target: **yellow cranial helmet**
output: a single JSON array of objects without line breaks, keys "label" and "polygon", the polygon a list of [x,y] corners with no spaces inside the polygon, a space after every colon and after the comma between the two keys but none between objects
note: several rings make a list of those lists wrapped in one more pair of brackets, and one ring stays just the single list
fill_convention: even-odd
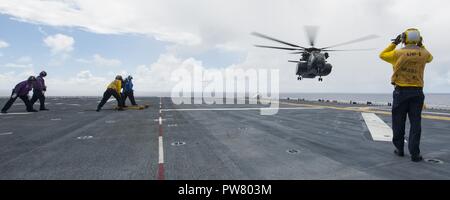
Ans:
[{"label": "yellow cranial helmet", "polygon": [[419,30],[415,28],[409,28],[403,33],[402,38],[404,43],[407,44],[418,44],[420,41],[421,40],[421,36]]}]

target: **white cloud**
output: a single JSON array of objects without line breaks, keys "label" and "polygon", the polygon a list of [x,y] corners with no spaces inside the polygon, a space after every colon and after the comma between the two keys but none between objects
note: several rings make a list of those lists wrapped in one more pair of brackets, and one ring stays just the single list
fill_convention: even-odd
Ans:
[{"label": "white cloud", "polygon": [[6,48],[10,46],[7,42],[0,40],[0,50],[2,48]]},{"label": "white cloud", "polygon": [[76,83],[88,83],[91,85],[96,85],[99,83],[104,83],[105,81],[105,79],[100,77],[97,77],[93,75],[92,74],[89,70],[83,70],[85,71],[80,71],[76,76],[75,78],[71,79],[70,80]]},{"label": "white cloud", "polygon": [[66,35],[61,34],[57,34],[55,35],[49,36],[44,39],[44,41],[45,45],[49,47],[54,54],[61,53],[67,53],[72,51],[73,50],[73,46],[75,42],[74,38],[71,37]]},{"label": "white cloud", "polygon": [[32,58],[28,56],[23,56],[19,58],[18,58],[16,62],[21,63],[31,63],[32,62]]},{"label": "white cloud", "polygon": [[[79,72],[72,78],[67,79],[67,78],[56,77],[56,78],[51,77],[46,80],[46,83],[48,87],[48,95],[52,95],[77,96],[101,96],[103,93],[108,83],[107,79],[103,77],[93,75],[89,70],[83,70]],[[66,89],[70,87],[70,90]]]},{"label": "white cloud", "polygon": [[0,64],[0,67],[12,68],[23,69],[31,69],[33,68],[33,64],[30,62],[32,62],[32,58],[28,56],[23,56],[19,58],[14,62],[12,62],[4,64]]},{"label": "white cloud", "polygon": [[[435,59],[427,68],[427,73],[434,76],[427,79],[427,85],[436,86],[428,90],[448,91],[449,86],[447,72],[439,68],[447,66],[443,59],[447,57],[447,49],[450,44],[450,39],[447,35],[450,31],[450,27],[442,25],[450,20],[449,1],[430,0],[425,3],[418,0],[401,0],[393,2],[386,0],[352,0],[340,1],[328,0],[306,1],[282,0],[278,1],[268,0],[229,0],[217,1],[203,0],[189,1],[167,0],[133,0],[121,1],[99,0],[58,0],[46,1],[24,0],[20,1],[3,0],[0,6],[0,13],[11,15],[18,20],[59,27],[71,27],[102,34],[133,34],[144,35],[169,42],[169,53],[165,53],[156,63],[139,67],[137,72],[152,75],[143,76],[142,83],[155,80],[158,87],[167,88],[167,74],[173,69],[182,65],[186,60],[171,55],[177,55],[181,52],[188,57],[193,57],[214,49],[229,53],[246,53],[246,59],[235,66],[258,68],[265,67],[280,68],[282,90],[300,92],[387,92],[392,89],[389,80],[392,68],[378,59],[378,51],[352,53],[333,53],[329,60],[334,66],[332,74],[324,79],[323,83],[313,80],[297,81],[294,74],[295,64],[287,63],[287,59],[297,59],[297,55],[289,55],[282,51],[254,48],[252,44],[278,45],[273,42],[250,36],[249,32],[258,31],[294,43],[306,45],[307,41],[302,27],[309,24],[322,26],[316,42],[318,46],[330,45],[368,34],[377,34],[382,37],[376,40],[348,46],[343,48],[359,48],[374,47],[381,51],[388,43],[390,39],[411,26],[420,28],[424,36],[427,47],[434,55]],[[165,70],[163,63],[173,66]],[[198,65],[201,61],[193,59]]]},{"label": "white cloud", "polygon": [[171,91],[172,87],[177,83],[171,81],[171,76],[174,71],[178,69],[185,69],[191,72],[193,67],[199,67],[203,69],[202,62],[197,60],[193,58],[183,59],[178,58],[173,55],[165,54],[160,56],[158,60],[154,63],[148,66],[146,65],[141,65],[136,68],[134,75],[136,90],[139,90],[149,92],[154,92]]},{"label": "white cloud", "polygon": [[22,64],[12,63],[8,63],[2,66],[5,66],[3,67],[14,68],[33,68],[33,64]]},{"label": "white cloud", "polygon": [[80,27],[86,30],[98,33],[109,34],[133,33],[147,35],[151,36],[159,40],[173,42],[186,45],[196,45],[201,43],[201,39],[194,33],[182,29],[191,26],[186,24],[180,27],[172,26],[174,19],[166,17],[168,14],[173,15],[169,7],[165,6],[166,1],[145,1],[141,0],[123,1],[107,1],[103,0],[95,1],[78,0],[66,1],[44,1],[24,0],[20,2],[12,1],[2,1],[0,8],[1,13],[12,15],[23,21],[54,26],[73,27]]},{"label": "white cloud", "polygon": [[121,65],[121,61],[116,59],[109,59],[105,58],[98,54],[95,54],[93,57],[93,63],[97,66],[114,67],[119,66]]},{"label": "white cloud", "polygon": [[[35,74],[34,70],[30,68],[26,68],[28,69],[22,69],[24,70],[18,72],[16,71],[10,71],[2,73],[0,73],[0,96],[9,96],[11,93],[11,91],[17,83],[27,79],[30,76]],[[16,69],[14,70],[18,70],[20,69]]]},{"label": "white cloud", "polygon": [[121,65],[122,63],[120,60],[116,59],[112,59],[106,58],[98,54],[94,54],[90,60],[81,58],[76,60],[76,61],[81,63],[94,65],[100,67],[117,67]]}]

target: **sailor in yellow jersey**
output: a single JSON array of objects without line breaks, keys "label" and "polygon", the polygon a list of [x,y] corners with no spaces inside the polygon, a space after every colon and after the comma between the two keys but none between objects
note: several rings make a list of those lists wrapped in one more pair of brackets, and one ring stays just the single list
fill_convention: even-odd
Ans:
[{"label": "sailor in yellow jersey", "polygon": [[103,97],[97,108],[97,112],[99,112],[103,106],[112,95],[117,101],[118,106],[119,110],[123,110],[122,103],[121,92],[123,79],[122,76],[118,75],[117,75],[114,81],[109,84],[106,91],[104,92]]},{"label": "sailor in yellow jersey", "polygon": [[[424,160],[420,153],[421,123],[421,115],[425,97],[423,92],[424,82],[424,73],[425,65],[431,62],[433,57],[422,44],[422,37],[417,29],[411,28],[401,34],[380,54],[380,58],[393,65],[393,74],[391,78],[391,83],[395,88],[393,94],[392,117],[393,139],[393,143],[396,148],[395,154],[402,157],[404,156],[404,142],[406,118],[408,115],[411,124],[409,136],[408,147],[412,161],[417,162]],[[397,45],[402,43],[406,46],[396,50]]]}]

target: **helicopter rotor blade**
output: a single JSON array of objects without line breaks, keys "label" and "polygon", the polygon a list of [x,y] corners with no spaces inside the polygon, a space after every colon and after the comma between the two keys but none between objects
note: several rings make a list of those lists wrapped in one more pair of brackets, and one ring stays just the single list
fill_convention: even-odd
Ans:
[{"label": "helicopter rotor blade", "polygon": [[345,52],[349,51],[347,52],[356,51],[366,51],[377,50],[374,48],[371,48],[367,49],[346,49],[342,50],[330,49],[325,49],[321,51],[330,52]]},{"label": "helicopter rotor blade", "polygon": [[305,26],[305,31],[307,35],[310,45],[313,47],[315,46],[315,42],[319,28],[318,26]]},{"label": "helicopter rotor blade", "polygon": [[252,35],[266,39],[274,41],[280,43],[293,47],[302,48],[300,49],[305,49],[305,47],[300,46],[290,43],[276,39],[265,35],[260,33],[254,32],[252,32]]},{"label": "helicopter rotor blade", "polygon": [[355,43],[364,41],[374,39],[380,37],[376,35],[371,34],[373,35],[368,35],[357,39],[334,45],[322,48],[320,49],[323,50],[336,47],[346,45]]},{"label": "helicopter rotor blade", "polygon": [[292,48],[280,47],[272,46],[258,45],[254,45],[255,47],[266,48],[278,49],[285,50],[289,50],[293,51],[298,50],[303,50],[299,48]]},{"label": "helicopter rotor blade", "polygon": [[300,61],[288,60],[288,62],[296,63],[300,63]]},{"label": "helicopter rotor blade", "polygon": [[302,51],[300,52],[293,52],[289,54],[302,54],[306,52]]}]

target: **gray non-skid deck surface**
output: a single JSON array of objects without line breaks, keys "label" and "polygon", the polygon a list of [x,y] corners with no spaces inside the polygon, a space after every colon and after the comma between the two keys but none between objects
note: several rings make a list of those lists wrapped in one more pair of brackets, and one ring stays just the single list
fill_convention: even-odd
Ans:
[{"label": "gray non-skid deck surface", "polygon": [[[163,112],[164,163],[166,179],[337,179],[450,179],[450,121],[444,121],[424,119],[423,124],[422,150],[425,158],[437,158],[444,161],[444,164],[412,163],[408,156],[404,158],[395,157],[392,152],[394,147],[388,142],[373,142],[360,112],[308,107],[306,109],[283,109],[275,116],[263,116],[256,110],[172,110]],[[42,112],[29,115],[0,115],[0,133],[14,132],[0,137],[0,179],[155,179],[158,167],[158,124],[159,98],[140,98],[140,103],[149,102],[153,106],[143,111],[129,111],[121,112],[106,110],[99,113],[84,110],[95,108],[98,99],[49,99],[51,112]],[[256,105],[173,105],[170,98],[163,98],[163,109],[197,108],[204,109],[251,107],[259,107]],[[377,115],[390,125],[390,115]],[[21,111],[22,105],[12,107],[11,112]],[[93,136],[93,139],[79,140],[79,136]],[[185,142],[184,146],[173,146],[173,142]],[[289,149],[299,150],[297,154],[288,154]],[[105,107],[112,107],[115,102],[110,102]],[[281,105],[286,108],[294,105]]]},{"label": "gray non-skid deck surface", "polygon": [[[0,115],[0,133],[13,132],[13,134],[0,136],[0,179],[151,179],[156,177],[156,164],[158,144],[155,133],[157,129],[154,120],[158,115],[156,109],[152,107],[143,111],[126,111],[122,112],[110,110],[105,110],[99,113],[94,111],[99,99],[95,98],[87,99],[58,99],[50,98],[48,107],[52,111],[35,113],[28,115]],[[23,112],[24,105],[16,105],[8,112]],[[146,99],[137,103],[147,103],[156,104],[156,99]],[[116,101],[105,104],[105,109],[112,108]],[[91,135],[92,139],[81,140],[76,138]]]}]

